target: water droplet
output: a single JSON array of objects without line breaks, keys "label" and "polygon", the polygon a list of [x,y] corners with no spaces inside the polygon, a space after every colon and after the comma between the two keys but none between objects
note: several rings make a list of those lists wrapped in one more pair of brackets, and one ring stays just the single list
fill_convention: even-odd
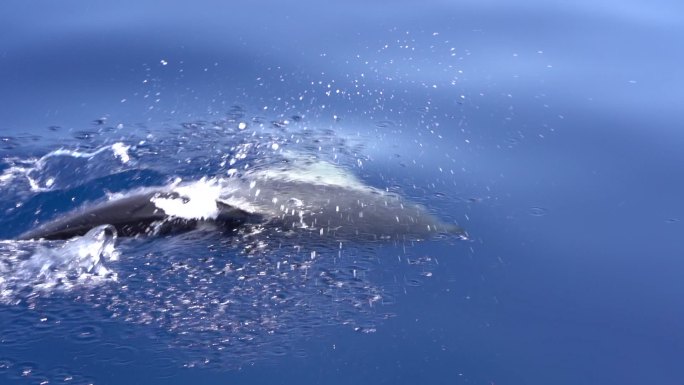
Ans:
[{"label": "water droplet", "polygon": [[0,374],[5,373],[16,365],[16,363],[10,359],[8,358],[0,358]]},{"label": "water droplet", "polygon": [[73,331],[71,338],[78,343],[91,343],[99,341],[101,338],[102,330],[98,326],[94,325],[84,325]]},{"label": "water droplet", "polygon": [[92,139],[99,135],[99,133],[95,131],[91,131],[81,130],[83,131],[78,131],[74,132],[73,137],[80,140],[87,140]]},{"label": "water droplet", "polygon": [[375,125],[380,128],[390,128],[395,126],[395,124],[393,121],[387,120],[381,120],[383,121],[378,121]]},{"label": "water droplet", "polygon": [[529,209],[529,215],[535,216],[539,217],[547,215],[548,211],[548,209],[541,207],[533,207]]}]

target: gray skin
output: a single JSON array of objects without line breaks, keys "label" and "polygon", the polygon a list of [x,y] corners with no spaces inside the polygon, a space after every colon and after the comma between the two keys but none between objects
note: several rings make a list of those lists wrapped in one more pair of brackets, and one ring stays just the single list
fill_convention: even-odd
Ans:
[{"label": "gray skin", "polygon": [[[317,235],[332,237],[337,240],[420,240],[443,234],[465,235],[462,229],[456,225],[443,222],[428,212],[423,206],[407,201],[398,195],[366,186],[344,186],[271,179],[258,179],[255,187],[250,190],[251,204],[258,207],[259,212],[281,228],[288,230],[308,231]],[[258,187],[261,191],[258,197],[253,193]],[[273,198],[277,198],[277,203],[273,203]],[[240,190],[233,193],[240,194]]]},{"label": "gray skin", "polygon": [[122,198],[88,206],[77,210],[26,232],[19,236],[19,240],[43,239],[50,240],[61,240],[83,235],[93,228],[103,225],[111,225],[116,229],[117,235],[127,237],[143,235],[161,235],[175,233],[194,229],[201,222],[212,222],[228,230],[236,228],[248,221],[258,220],[258,216],[253,215],[225,204],[218,202],[219,215],[214,219],[207,220],[176,218],[167,215],[152,202],[153,198],[167,198],[184,199],[175,193],[163,191],[150,191],[134,193]]},{"label": "gray skin", "polygon": [[22,234],[18,239],[67,239],[85,234],[92,228],[103,225],[112,225],[120,236],[162,235],[192,230],[202,223],[210,223],[221,230],[233,230],[246,224],[262,224],[289,232],[331,238],[335,240],[422,240],[441,234],[450,234],[463,237],[464,233],[458,226],[442,222],[421,206],[407,201],[397,195],[366,186],[329,184],[257,177],[245,180],[230,180],[223,185],[227,194],[216,201],[218,215],[212,219],[185,219],[168,215],[152,201],[157,198],[189,200],[168,188],[132,192],[121,198],[87,206]]}]

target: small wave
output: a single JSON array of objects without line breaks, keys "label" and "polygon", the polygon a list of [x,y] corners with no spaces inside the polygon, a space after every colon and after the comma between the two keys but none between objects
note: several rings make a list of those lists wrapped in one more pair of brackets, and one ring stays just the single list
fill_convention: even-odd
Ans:
[{"label": "small wave", "polygon": [[[17,179],[25,179],[32,192],[43,192],[63,188],[73,181],[64,170],[78,170],[85,165],[73,164],[64,165],[64,159],[73,160],[82,159],[89,161],[104,153],[110,151],[121,164],[126,164],[132,161],[129,153],[130,147],[120,142],[113,144],[101,147],[91,152],[63,149],[54,150],[39,158],[22,159],[18,158],[8,158],[3,160],[8,166],[0,175],[0,187],[11,186],[15,185]],[[98,175],[89,169],[88,174],[91,178]],[[105,175],[112,171],[107,169]]]}]

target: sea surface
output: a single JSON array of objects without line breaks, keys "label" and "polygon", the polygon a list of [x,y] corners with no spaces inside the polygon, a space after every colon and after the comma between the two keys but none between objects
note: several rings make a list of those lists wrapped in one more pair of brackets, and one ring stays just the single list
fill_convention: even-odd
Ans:
[{"label": "sea surface", "polygon": [[[676,1],[615,0],[312,1],[183,2],[3,0],[0,11],[0,384],[437,384],[528,385],[684,384],[684,48],[684,5]],[[315,180],[374,189],[422,206],[442,222],[461,226],[467,235],[371,240],[252,228],[232,235],[206,229],[149,238],[119,238],[100,228],[68,241],[16,241],[20,234],[82,206],[142,188],[183,184],[202,197],[215,182],[304,161]]]}]

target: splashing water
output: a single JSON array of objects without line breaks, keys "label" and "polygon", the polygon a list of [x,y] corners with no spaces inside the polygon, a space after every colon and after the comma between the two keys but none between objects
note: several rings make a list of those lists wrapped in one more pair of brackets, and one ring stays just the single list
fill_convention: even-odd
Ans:
[{"label": "splashing water", "polygon": [[[58,314],[63,310],[84,307],[102,311],[102,317],[143,335],[153,335],[160,346],[172,347],[176,365],[234,367],[291,351],[303,339],[315,335],[321,326],[343,326],[368,334],[392,314],[391,307],[399,285],[413,275],[425,277],[424,272],[433,268],[434,261],[426,258],[419,264],[409,257],[413,239],[392,237],[389,243],[366,242],[363,232],[378,232],[383,226],[363,227],[375,215],[387,216],[385,210],[397,211],[384,229],[391,233],[414,223],[424,227],[430,223],[428,210],[403,201],[398,195],[367,185],[349,171],[358,165],[358,149],[348,149],[345,141],[328,133],[297,132],[291,123],[287,137],[279,131],[236,129],[229,136],[216,130],[203,131],[202,125],[192,125],[192,132],[179,148],[177,138],[161,137],[103,146],[91,151],[56,150],[38,159],[3,159],[8,166],[0,178],[0,190],[18,190],[24,198],[11,212],[23,213],[30,204],[35,213],[42,213],[46,194],[69,197],[73,209],[89,200],[121,198],[126,191],[159,186],[159,178],[151,182],[119,171],[128,168],[151,170],[166,177],[164,187],[181,195],[184,199],[157,199],[154,204],[175,217],[207,219],[216,216],[216,201],[282,219],[278,226],[249,225],[229,235],[203,228],[176,236],[145,239],[118,239],[110,226],[99,226],[81,237],[65,241],[0,241],[0,303],[11,306],[26,304],[42,312]],[[93,179],[103,176],[119,189],[105,189],[85,198],[80,186],[93,186]],[[345,232],[320,220],[321,215],[334,216],[353,231]],[[76,179],[64,174],[68,170],[97,170],[85,179]],[[42,215],[38,223],[67,212],[70,207],[59,207],[54,215]],[[376,214],[369,207],[379,207]]]},{"label": "splashing water", "polygon": [[[91,230],[84,236],[54,246],[36,242],[4,241],[0,244],[0,253],[3,257],[0,261],[0,301],[7,304],[16,303],[43,294],[59,290],[68,290],[76,286],[97,285],[106,281],[117,281],[117,274],[107,266],[110,262],[118,260],[119,256],[115,247],[116,233],[111,226],[100,226]],[[23,297],[28,289],[31,293]]]}]

